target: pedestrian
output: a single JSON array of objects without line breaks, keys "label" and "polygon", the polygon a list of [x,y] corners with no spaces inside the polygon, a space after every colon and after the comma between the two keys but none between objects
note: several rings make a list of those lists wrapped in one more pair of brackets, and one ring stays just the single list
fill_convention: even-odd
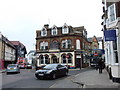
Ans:
[{"label": "pedestrian", "polygon": [[95,69],[98,70],[98,59],[96,59],[95,62]]},{"label": "pedestrian", "polygon": [[104,68],[104,62],[101,57],[98,62],[98,65],[99,73],[102,73],[102,69]]}]

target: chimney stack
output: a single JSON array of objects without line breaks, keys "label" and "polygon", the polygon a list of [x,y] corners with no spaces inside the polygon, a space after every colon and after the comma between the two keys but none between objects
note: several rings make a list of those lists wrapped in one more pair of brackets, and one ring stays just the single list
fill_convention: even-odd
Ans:
[{"label": "chimney stack", "polygon": [[47,30],[49,28],[49,24],[45,24],[44,26]]}]

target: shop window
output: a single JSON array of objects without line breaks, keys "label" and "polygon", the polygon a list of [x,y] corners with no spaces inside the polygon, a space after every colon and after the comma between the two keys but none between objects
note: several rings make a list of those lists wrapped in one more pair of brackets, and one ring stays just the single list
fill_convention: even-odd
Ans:
[{"label": "shop window", "polygon": [[118,52],[116,51],[114,51],[115,57],[115,63],[118,63]]},{"label": "shop window", "polygon": [[68,63],[72,63],[72,55],[69,55],[68,59]]},{"label": "shop window", "polygon": [[45,56],[45,64],[49,64],[50,62],[49,61],[49,57],[47,56]]},{"label": "shop window", "polygon": [[44,64],[44,58],[42,54],[40,57],[40,64]]},{"label": "shop window", "polygon": [[63,55],[62,58],[62,63],[66,63],[66,55]]},{"label": "shop window", "polygon": [[117,50],[117,40],[113,41],[113,49],[116,50]]}]

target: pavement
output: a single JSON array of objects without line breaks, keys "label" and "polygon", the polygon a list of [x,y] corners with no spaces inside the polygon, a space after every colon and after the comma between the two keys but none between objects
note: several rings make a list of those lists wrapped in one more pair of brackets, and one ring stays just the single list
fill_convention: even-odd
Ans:
[{"label": "pavement", "polygon": [[[65,80],[60,80],[49,88],[83,88],[81,89],[86,88],[86,89],[89,88],[103,88],[107,89],[106,88],[110,89],[111,87],[111,89],[115,88],[113,89],[118,90],[118,86],[119,88],[120,86],[120,84],[118,83],[114,83],[110,80],[107,72],[106,69],[104,69],[102,74],[98,74],[100,73],[96,70],[94,69],[90,69],[88,70],[84,71],[86,72],[82,72],[76,75],[72,75],[68,76]],[[119,89],[120,90],[120,88]]]}]

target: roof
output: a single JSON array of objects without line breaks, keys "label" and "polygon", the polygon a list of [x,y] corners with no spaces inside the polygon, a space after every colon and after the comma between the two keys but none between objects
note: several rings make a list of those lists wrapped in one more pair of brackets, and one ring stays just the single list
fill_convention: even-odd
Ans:
[{"label": "roof", "polygon": [[5,37],[2,35],[2,40],[8,45],[15,49],[16,49],[12,43]]},{"label": "roof", "polygon": [[18,41],[12,41],[10,42],[14,45],[21,45],[21,49],[22,48],[26,47],[21,43]]},{"label": "roof", "polygon": [[29,53],[34,53],[35,55],[36,51],[37,50],[30,50],[28,54],[27,55],[31,54]]},{"label": "roof", "polygon": [[18,46],[19,44],[21,48],[25,50],[25,53],[27,53],[26,48],[20,41],[11,41],[12,44]]},{"label": "roof", "polygon": [[[96,37],[98,42],[103,40],[102,37]],[[91,37],[87,39],[89,40],[87,41],[92,42],[93,38],[94,37]]]},{"label": "roof", "polygon": [[11,41],[11,43],[13,43],[15,45],[19,45],[21,43],[18,41]]}]

